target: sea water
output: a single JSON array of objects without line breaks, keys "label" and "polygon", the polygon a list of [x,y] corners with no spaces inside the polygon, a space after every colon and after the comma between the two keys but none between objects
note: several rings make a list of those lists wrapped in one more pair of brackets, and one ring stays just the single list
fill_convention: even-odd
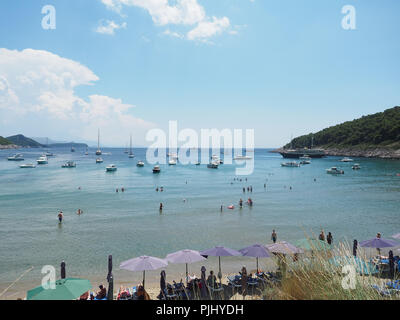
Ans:
[{"label": "sea water", "polygon": [[[219,245],[239,249],[255,243],[270,243],[272,228],[278,232],[278,239],[293,242],[324,230],[333,234],[335,242],[343,239],[360,241],[374,237],[380,231],[385,239],[400,231],[400,176],[400,161],[373,159],[354,159],[362,166],[360,171],[351,170],[352,163],[341,163],[338,157],[313,159],[311,164],[295,168],[281,167],[282,157],[263,148],[247,154],[255,158],[253,175],[239,177],[234,174],[238,164],[222,165],[217,169],[208,169],[206,165],[161,165],[161,174],[152,174],[152,165],[146,163],[144,168],[136,167],[137,160],[145,160],[146,149],[134,149],[135,159],[129,159],[122,149],[103,149],[103,164],[95,164],[95,149],[89,149],[89,155],[85,155],[85,150],[51,149],[56,156],[50,157],[48,165],[39,165],[33,169],[21,169],[18,162],[7,161],[10,151],[0,150],[0,292],[31,267],[35,268],[18,281],[19,284],[39,285],[42,277],[41,268],[45,265],[54,265],[58,271],[61,260],[67,263],[67,276],[106,280],[108,255],[113,254],[115,279],[133,277],[132,273],[118,270],[119,262],[142,255],[164,257],[169,253],[184,249],[204,250]],[[45,150],[37,149],[21,149],[26,160],[21,163],[34,163]],[[326,169],[334,165],[346,171],[344,175],[333,176],[326,173]],[[242,198],[245,204],[248,198],[252,198],[254,205],[239,209],[238,202]],[[76,168],[60,168],[68,160],[76,161]],[[113,173],[106,173],[105,166],[115,164],[119,169]],[[57,214],[61,209],[64,214],[63,224],[59,224]],[[164,192],[156,192],[156,187],[162,187]],[[82,215],[75,214],[78,209],[84,210]],[[164,207],[162,213],[158,210],[161,202]],[[123,186],[126,192],[115,192]],[[226,209],[233,203],[235,210]],[[254,192],[246,192],[251,185]],[[227,258],[231,265],[236,260]],[[185,266],[175,266],[183,271]]]}]

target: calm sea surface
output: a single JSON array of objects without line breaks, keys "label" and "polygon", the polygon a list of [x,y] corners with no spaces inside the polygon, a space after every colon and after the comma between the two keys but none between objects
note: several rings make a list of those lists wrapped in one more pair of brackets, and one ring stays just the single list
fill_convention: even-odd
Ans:
[{"label": "calm sea surface", "polygon": [[[90,149],[87,157],[81,149],[72,154],[69,149],[51,149],[57,155],[49,160],[49,164],[32,169],[19,169],[19,163],[5,160],[12,150],[0,150],[0,289],[4,288],[30,267],[35,268],[20,280],[40,284],[42,265],[59,265],[62,260],[66,261],[69,274],[83,277],[106,276],[107,256],[113,254],[116,273],[120,262],[141,255],[164,256],[169,253],[185,248],[201,250],[220,245],[239,249],[251,244],[269,242],[271,230],[276,229],[280,240],[296,241],[312,231],[318,234],[321,228],[333,233],[335,241],[345,238],[362,240],[374,237],[377,232],[382,232],[385,238],[400,232],[400,176],[400,161],[355,159],[363,168],[358,171],[351,170],[351,163],[340,163],[337,157],[313,160],[312,164],[296,168],[283,168],[281,156],[264,149],[255,149],[255,171],[246,181],[234,181],[236,165],[221,165],[217,171],[194,165],[161,166],[162,174],[154,175],[149,164],[142,168],[136,167],[136,161],[145,159],[145,149],[135,149],[136,159],[129,159],[122,149],[104,149],[103,164],[95,164],[94,149]],[[33,163],[45,151],[38,149],[18,150],[25,155],[25,163]],[[332,176],[325,173],[325,169],[336,165],[346,170],[343,176]],[[239,210],[237,204],[240,198],[246,199],[253,198],[254,206]],[[74,160],[78,166],[73,169],[62,169],[61,165],[68,160]],[[112,163],[117,164],[118,172],[106,174],[105,166]],[[64,211],[64,222],[59,226],[57,215],[59,210]],[[236,205],[235,210],[220,210],[221,205]],[[242,187],[253,186],[253,193],[243,194]],[[156,186],[164,186],[164,192],[155,192]],[[115,193],[117,187],[124,187],[127,191]],[[164,204],[163,213],[158,212],[160,201]],[[80,217],[76,213],[78,207],[85,212]]]}]

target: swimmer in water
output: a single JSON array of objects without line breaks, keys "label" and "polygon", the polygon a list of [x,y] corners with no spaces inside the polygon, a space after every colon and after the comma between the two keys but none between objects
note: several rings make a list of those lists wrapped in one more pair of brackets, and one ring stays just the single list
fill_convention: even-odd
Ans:
[{"label": "swimmer in water", "polygon": [[78,215],[80,215],[84,212],[80,209],[78,209],[77,212]]},{"label": "swimmer in water", "polygon": [[160,204],[160,208],[159,209],[161,213],[163,209],[163,204],[161,202]]},{"label": "swimmer in water", "polygon": [[58,215],[59,223],[62,223],[63,217],[63,213],[61,210]]},{"label": "swimmer in water", "polygon": [[244,200],[240,199],[239,204],[240,208],[244,207],[243,206],[243,201]]},{"label": "swimmer in water", "polygon": [[117,189],[116,187],[116,193],[120,192],[119,191],[118,187]]},{"label": "swimmer in water", "polygon": [[156,192],[160,191],[159,190],[158,186],[156,189]]},{"label": "swimmer in water", "polygon": [[125,191],[124,187],[122,187],[121,190],[123,193]]}]

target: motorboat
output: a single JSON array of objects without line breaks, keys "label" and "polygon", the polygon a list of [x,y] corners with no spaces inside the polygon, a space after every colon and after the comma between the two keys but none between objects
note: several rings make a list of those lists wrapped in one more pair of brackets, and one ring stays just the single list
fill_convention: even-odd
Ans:
[{"label": "motorboat", "polygon": [[69,151],[74,152],[76,151],[74,147],[71,147],[71,150]]},{"label": "motorboat", "polygon": [[172,159],[175,160],[177,160],[179,158],[177,154],[175,153],[168,153],[167,156]]},{"label": "motorboat", "polygon": [[216,162],[212,162],[208,164],[207,167],[207,168],[214,169],[218,169],[219,165],[219,161],[218,163]]},{"label": "motorboat", "polygon": [[48,151],[45,153],[46,157],[52,157],[55,155],[51,152]]},{"label": "motorboat", "polygon": [[281,166],[284,167],[300,167],[300,163],[294,162],[296,161],[293,161],[289,162],[281,163]]},{"label": "motorboat", "polygon": [[41,165],[48,164],[48,160],[46,156],[44,155],[40,156],[36,161],[37,161],[37,164]]},{"label": "motorboat", "polygon": [[97,158],[96,161],[97,164],[102,163],[103,163],[103,159],[101,158]]},{"label": "motorboat", "polygon": [[170,159],[168,163],[170,165],[177,165],[177,161],[174,159]]},{"label": "motorboat", "polygon": [[235,156],[234,159],[235,160],[250,160],[253,158],[249,156],[237,155],[239,156]]},{"label": "motorboat", "polygon": [[153,173],[160,173],[161,171],[160,167],[161,166],[157,165],[153,167]]},{"label": "motorboat", "polygon": [[23,155],[21,154],[16,154],[7,158],[9,162],[10,161],[23,161],[24,159]]},{"label": "motorboat", "polygon": [[361,169],[360,165],[357,163],[353,165],[352,168],[353,170],[357,170]]},{"label": "motorboat", "polygon": [[110,164],[110,165],[106,167],[106,172],[113,172],[117,171],[117,169],[116,165],[112,164]]},{"label": "motorboat", "polygon": [[22,168],[36,168],[36,165],[32,164],[23,164],[18,167]]},{"label": "motorboat", "polygon": [[311,164],[311,161],[309,160],[303,160],[301,161],[300,162],[301,165]]},{"label": "motorboat", "polygon": [[201,161],[200,163],[199,161],[195,163],[196,166],[200,166],[201,165]]},{"label": "motorboat", "polygon": [[299,160],[311,161],[312,158],[308,155],[304,155],[298,159],[301,159]]},{"label": "motorboat", "polygon": [[340,174],[344,174],[344,171],[340,169],[337,168],[337,167],[333,167],[329,169],[326,169],[326,171],[328,174],[332,174],[336,175]]},{"label": "motorboat", "polygon": [[341,158],[340,162],[353,162],[354,160],[350,158],[346,157],[342,159]]},{"label": "motorboat", "polygon": [[138,161],[137,163],[137,167],[144,167],[144,165],[145,165],[143,161]]},{"label": "motorboat", "polygon": [[71,161],[68,161],[62,165],[62,168],[75,168],[76,166],[75,162]]}]

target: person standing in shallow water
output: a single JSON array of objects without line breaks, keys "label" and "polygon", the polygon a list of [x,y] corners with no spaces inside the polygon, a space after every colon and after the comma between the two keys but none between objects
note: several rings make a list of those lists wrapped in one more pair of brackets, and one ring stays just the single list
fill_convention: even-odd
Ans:
[{"label": "person standing in shallow water", "polygon": [[62,223],[63,217],[63,213],[61,210],[58,215],[59,223]]},{"label": "person standing in shallow water", "polygon": [[163,209],[163,205],[161,202],[160,205],[159,209],[160,213],[161,213]]},{"label": "person standing in shallow water", "polygon": [[277,234],[275,230],[273,230],[271,236],[271,240],[274,242],[272,243],[276,243],[277,239]]},{"label": "person standing in shallow water", "polygon": [[329,245],[332,245],[333,241],[333,237],[330,231],[327,236],[327,241]]}]

